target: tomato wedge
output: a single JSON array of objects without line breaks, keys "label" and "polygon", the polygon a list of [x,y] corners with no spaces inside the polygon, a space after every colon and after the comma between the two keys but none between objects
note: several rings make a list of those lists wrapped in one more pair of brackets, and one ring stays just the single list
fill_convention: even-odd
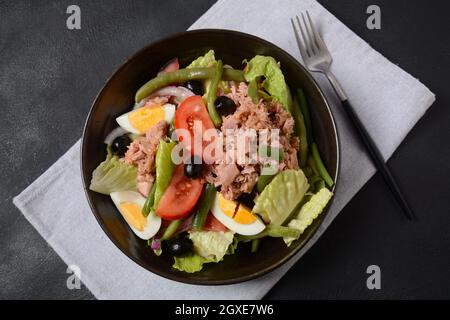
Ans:
[{"label": "tomato wedge", "polygon": [[217,220],[211,212],[209,212],[206,220],[203,229],[207,231],[222,231],[224,232],[228,231],[228,228],[224,225],[218,220]]},{"label": "tomato wedge", "polygon": [[202,150],[195,150],[194,145],[194,137],[202,138],[202,145],[203,149],[210,143],[204,139],[204,134],[207,129],[216,129],[209,115],[204,102],[201,96],[197,95],[186,98],[183,102],[182,102],[177,110],[176,109],[174,123],[175,129],[182,129],[187,130],[190,136],[190,143],[186,141],[183,141],[183,136],[179,136],[180,141],[189,151],[190,149],[192,155],[202,155]]},{"label": "tomato wedge", "polygon": [[158,74],[162,74],[171,72],[179,70],[179,62],[178,58],[173,58],[164,65],[161,69]]},{"label": "tomato wedge", "polygon": [[190,179],[184,175],[184,165],[182,164],[175,169],[171,182],[161,198],[155,213],[163,219],[170,220],[177,220],[189,215],[197,202],[203,190],[203,184],[200,179]]}]

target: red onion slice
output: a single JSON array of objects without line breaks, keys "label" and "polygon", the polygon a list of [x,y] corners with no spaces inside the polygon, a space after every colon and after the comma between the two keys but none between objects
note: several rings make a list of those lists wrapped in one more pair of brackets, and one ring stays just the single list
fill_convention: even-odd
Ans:
[{"label": "red onion slice", "polygon": [[127,133],[129,132],[127,131],[121,127],[116,127],[118,128],[113,129],[106,137],[104,141],[105,144],[110,145],[111,145],[114,140],[114,139]]},{"label": "red onion slice", "polygon": [[171,96],[175,97],[176,102],[179,103],[183,102],[187,97],[195,95],[194,94],[194,93],[188,89],[184,87],[180,86],[169,86],[162,88],[154,92],[149,96],[143,99],[138,103],[134,104],[133,110],[138,109],[144,106],[151,98],[161,96]]},{"label": "red onion slice", "polygon": [[171,96],[175,97],[176,101],[179,103],[183,102],[187,97],[195,95],[194,94],[194,93],[188,89],[184,87],[180,86],[167,86],[151,94],[149,97],[150,98],[158,96]]},{"label": "red onion slice", "polygon": [[193,214],[191,214],[187,219],[183,221],[182,225],[180,227],[176,232],[176,234],[179,234],[189,230],[192,228]]},{"label": "red onion slice", "polygon": [[157,250],[161,249],[161,242],[159,238],[153,238],[151,244],[151,246],[150,246],[152,250]]}]

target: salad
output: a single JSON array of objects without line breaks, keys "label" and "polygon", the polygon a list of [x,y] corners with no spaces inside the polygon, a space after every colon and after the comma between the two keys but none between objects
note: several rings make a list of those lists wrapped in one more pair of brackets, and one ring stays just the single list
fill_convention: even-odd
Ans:
[{"label": "salad", "polygon": [[90,190],[109,196],[132,231],[147,244],[156,255],[168,254],[174,257],[173,268],[190,273],[200,271],[206,263],[218,263],[238,250],[240,243],[251,242],[251,251],[255,253],[267,237],[279,237],[288,246],[298,239],[325,208],[333,195],[330,189],[334,183],[322,161],[314,139],[307,102],[301,88],[297,88],[292,96],[278,62],[273,57],[258,55],[243,62],[243,70],[233,68],[216,59],[214,51],[210,50],[181,69],[178,58],[174,58],[161,68],[160,72],[137,91],[134,105],[130,111],[116,118],[118,126],[105,139],[107,158],[93,171]]}]

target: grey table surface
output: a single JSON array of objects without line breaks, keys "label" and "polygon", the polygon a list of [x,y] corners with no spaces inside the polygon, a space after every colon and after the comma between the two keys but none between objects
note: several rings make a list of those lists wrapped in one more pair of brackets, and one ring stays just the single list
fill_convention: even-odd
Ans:
[{"label": "grey table surface", "polygon": [[[320,0],[322,4],[376,49],[426,84],[437,96],[437,101],[408,136],[389,162],[418,217],[417,223],[409,223],[404,218],[377,173],[347,206],[320,240],[286,275],[267,295],[266,299],[338,299],[342,298],[397,299],[419,298],[432,299],[450,298],[450,142],[450,93],[448,82],[450,50],[446,1],[414,1]],[[0,1],[0,169],[2,173],[0,185],[0,299],[94,299],[93,295],[84,286],[79,290],[68,290],[66,286],[66,265],[12,204],[12,199],[42,173],[80,137],[85,119],[92,101],[105,80],[124,59],[148,43],[171,33],[184,30],[212,5],[215,1],[124,1],[112,0],[98,1],[76,0],[82,11],[82,30],[70,31],[66,28],[66,9],[73,1],[31,1]],[[366,286],[366,267],[373,264],[379,265],[382,273],[382,290],[368,290]],[[382,14],[382,30],[366,29],[366,8],[372,4],[379,4]]]}]

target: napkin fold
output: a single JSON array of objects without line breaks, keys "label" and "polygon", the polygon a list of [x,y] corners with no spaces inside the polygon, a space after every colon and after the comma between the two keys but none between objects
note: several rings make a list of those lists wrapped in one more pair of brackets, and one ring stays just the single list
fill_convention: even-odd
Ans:
[{"label": "napkin fold", "polygon": [[[339,102],[327,81],[322,76],[315,76],[331,105],[337,124],[341,147],[341,164],[338,188],[329,212],[320,228],[304,248],[293,258],[281,267],[265,276],[245,283],[223,286],[197,286],[178,283],[155,275],[142,268],[129,259],[109,240],[93,217],[83,191],[80,168],[80,145],[79,141],[42,175],[12,201],[41,235],[68,265],[77,265],[81,271],[81,279],[88,289],[100,299],[260,299],[318,239],[345,205],[376,171],[354,133],[352,127],[343,113]],[[385,159],[389,158],[407,134],[436,98],[424,85],[377,52],[314,0],[262,0],[256,1],[220,0],[192,25],[190,29],[211,28],[231,29],[253,34],[276,44],[301,61],[290,23],[289,18],[307,9],[315,21],[333,57],[332,70],[341,82],[364,124],[378,145]]]}]

